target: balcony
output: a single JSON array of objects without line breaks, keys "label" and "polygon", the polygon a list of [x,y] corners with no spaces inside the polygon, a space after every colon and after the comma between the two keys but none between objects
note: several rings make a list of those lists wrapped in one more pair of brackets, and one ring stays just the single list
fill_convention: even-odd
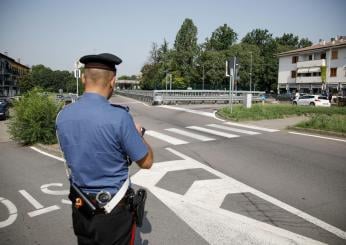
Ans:
[{"label": "balcony", "polygon": [[296,79],[296,83],[322,83],[322,80],[320,76],[316,76],[314,77],[297,77]]},{"label": "balcony", "polygon": [[320,59],[318,60],[313,60],[297,62],[297,68],[302,68],[317,67],[326,66],[326,60],[324,59]]}]

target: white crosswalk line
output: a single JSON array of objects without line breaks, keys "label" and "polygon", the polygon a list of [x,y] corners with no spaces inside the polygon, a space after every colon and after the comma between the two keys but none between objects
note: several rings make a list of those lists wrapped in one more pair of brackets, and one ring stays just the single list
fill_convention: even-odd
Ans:
[{"label": "white crosswalk line", "polygon": [[257,130],[268,132],[277,132],[280,130],[267,128],[255,126],[242,124],[230,122],[225,122],[225,124],[234,126],[248,128],[252,129]]},{"label": "white crosswalk line", "polygon": [[165,134],[150,130],[148,130],[147,132],[146,130],[146,135],[148,135],[152,137],[156,138],[160,140],[165,141],[173,145],[175,145],[188,144],[189,142],[173,137]]},{"label": "white crosswalk line", "polygon": [[188,137],[196,139],[202,141],[211,141],[216,139],[212,138],[197,134],[193,133],[183,130],[175,128],[167,128],[169,129],[165,129],[165,130]]},{"label": "white crosswalk line", "polygon": [[235,132],[242,133],[250,135],[255,135],[260,134],[260,133],[252,131],[240,129],[232,127],[225,126],[217,124],[211,124],[207,125],[207,126],[221,129]]},{"label": "white crosswalk line", "polygon": [[238,135],[236,135],[223,132],[214,130],[201,127],[197,126],[190,126],[185,128],[193,129],[198,131],[205,132],[207,133],[216,135],[228,138],[235,138],[240,136]]}]

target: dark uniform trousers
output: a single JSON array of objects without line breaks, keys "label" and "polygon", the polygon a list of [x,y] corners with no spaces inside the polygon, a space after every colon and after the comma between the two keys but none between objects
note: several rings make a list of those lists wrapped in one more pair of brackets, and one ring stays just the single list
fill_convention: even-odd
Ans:
[{"label": "dark uniform trousers", "polygon": [[131,236],[133,231],[133,215],[130,211],[128,205],[119,205],[113,209],[111,213],[107,214],[97,214],[89,218],[85,216],[76,208],[72,205],[72,216],[74,232],[77,237],[79,245],[129,245],[132,238]]}]

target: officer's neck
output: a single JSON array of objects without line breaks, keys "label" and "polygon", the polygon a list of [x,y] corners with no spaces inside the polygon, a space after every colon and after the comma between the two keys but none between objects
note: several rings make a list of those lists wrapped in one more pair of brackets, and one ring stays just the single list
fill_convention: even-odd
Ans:
[{"label": "officer's neck", "polygon": [[93,93],[98,94],[106,98],[107,99],[108,99],[109,93],[110,92],[106,91],[103,89],[96,87],[91,87],[87,88],[87,86],[84,91],[84,93]]}]

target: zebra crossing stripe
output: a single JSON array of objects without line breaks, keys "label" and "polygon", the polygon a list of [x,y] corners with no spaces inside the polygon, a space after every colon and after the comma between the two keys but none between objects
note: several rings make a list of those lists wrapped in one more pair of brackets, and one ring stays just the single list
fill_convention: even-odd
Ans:
[{"label": "zebra crossing stripe", "polygon": [[246,130],[230,127],[217,124],[211,124],[207,125],[207,126],[216,128],[225,130],[232,131],[240,133],[242,133],[250,135],[255,135],[260,134],[260,133],[252,131]]},{"label": "zebra crossing stripe", "polygon": [[146,130],[146,135],[148,135],[152,137],[156,138],[160,140],[165,141],[173,145],[175,145],[188,144],[189,142],[173,137],[165,134],[150,130],[148,130],[147,132]]},{"label": "zebra crossing stripe", "polygon": [[242,124],[231,122],[225,122],[225,124],[234,126],[247,128],[257,130],[268,132],[277,132],[280,131],[276,129],[272,129],[261,127],[255,126]]},{"label": "zebra crossing stripe", "polygon": [[216,135],[228,138],[235,138],[240,136],[238,135],[236,135],[223,132],[214,130],[201,127],[197,126],[191,126],[187,127],[187,128],[203,132]]},{"label": "zebra crossing stripe", "polygon": [[196,139],[202,141],[211,141],[216,139],[212,138],[197,134],[193,133],[183,130],[175,128],[167,128],[169,129],[165,129],[165,130],[188,137]]}]

